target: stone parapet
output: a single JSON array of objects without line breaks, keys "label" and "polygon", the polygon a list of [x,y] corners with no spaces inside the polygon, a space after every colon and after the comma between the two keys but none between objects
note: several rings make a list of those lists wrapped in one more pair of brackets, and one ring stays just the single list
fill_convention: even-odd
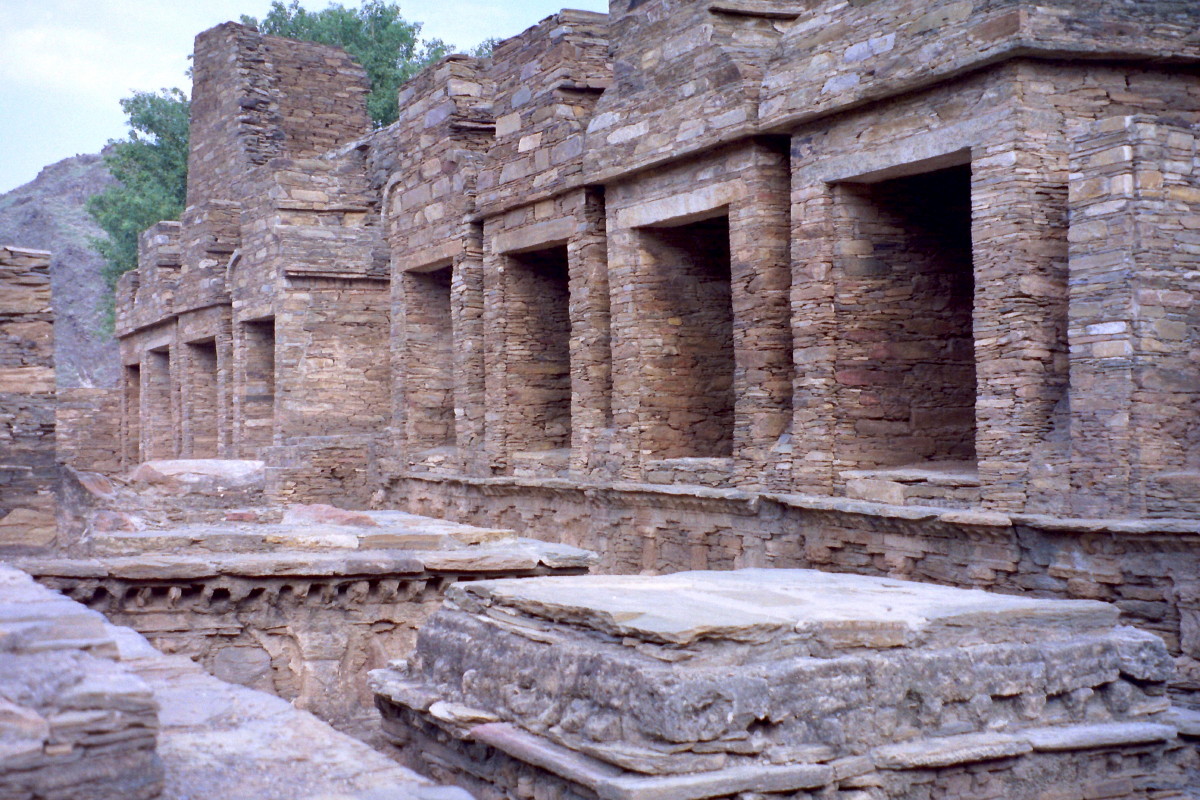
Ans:
[{"label": "stone parapet", "polygon": [[[1164,692],[1172,664],[1161,639],[1117,624],[1118,609],[1098,602],[1037,600],[876,578],[787,570],[751,570],[728,573],[682,573],[660,577],[591,577],[479,582],[451,589],[445,606],[424,626],[412,658],[371,674],[388,737],[405,744],[409,759],[434,765],[442,777],[491,797],[516,790],[517,782],[546,777],[569,797],[690,800],[755,792],[803,797],[870,787],[875,797],[909,797],[917,785],[936,797],[972,796],[960,783],[972,765],[1001,760],[1007,763],[987,775],[988,790],[1010,798],[1044,797],[1047,791],[1075,789],[1081,776],[1085,798],[1109,782],[1122,782],[1124,797],[1147,798],[1182,787],[1193,753],[1180,746]],[[1087,777],[1096,763],[1120,764]]]}]

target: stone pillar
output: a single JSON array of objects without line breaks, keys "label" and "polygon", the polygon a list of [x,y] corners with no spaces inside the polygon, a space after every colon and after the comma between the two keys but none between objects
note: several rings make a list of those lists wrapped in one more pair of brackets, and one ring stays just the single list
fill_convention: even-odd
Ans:
[{"label": "stone pillar", "polygon": [[1070,300],[1072,511],[1081,516],[1193,515],[1200,512],[1200,307],[1200,184],[1197,179],[1197,133],[1145,116],[1111,118],[1082,126],[1075,134],[1071,157]]},{"label": "stone pillar", "polygon": [[796,366],[793,382],[792,485],[796,491],[817,494],[832,494],[837,420],[835,397],[837,352],[835,300],[836,284],[833,273],[836,237],[834,188],[831,184],[803,182],[798,178],[793,181],[791,197],[792,212],[791,257],[792,261],[791,320],[793,359]]},{"label": "stone pillar", "polygon": [[485,446],[485,352],[484,321],[485,315],[482,225],[468,225],[468,233],[463,240],[463,250],[455,260],[451,288],[451,310],[455,341],[454,346],[455,388],[454,392],[455,434],[464,471],[473,475],[489,475]]},{"label": "stone pillar", "polygon": [[570,299],[572,402],[571,469],[576,472],[605,471],[608,463],[612,424],[612,364],[607,253],[604,195],[597,189],[579,193],[580,231],[567,243],[571,293]]},{"label": "stone pillar", "polygon": [[1060,150],[1036,139],[1057,135],[1044,123],[1018,117],[1014,136],[995,139],[999,144],[974,148],[971,165],[972,241],[975,283],[974,329],[977,387],[976,414],[976,449],[983,506],[1002,511],[1023,511],[1029,488],[1029,454],[1044,440],[1052,425],[1055,406],[1064,395],[1066,382],[1065,333],[1066,308],[1065,161]]},{"label": "stone pillar", "polygon": [[742,173],[748,191],[745,198],[730,205],[729,220],[735,363],[734,481],[741,487],[766,489],[790,488],[793,393],[793,348],[789,324],[789,296],[791,281],[789,258],[789,155],[770,146],[756,144],[751,150],[752,167]]}]

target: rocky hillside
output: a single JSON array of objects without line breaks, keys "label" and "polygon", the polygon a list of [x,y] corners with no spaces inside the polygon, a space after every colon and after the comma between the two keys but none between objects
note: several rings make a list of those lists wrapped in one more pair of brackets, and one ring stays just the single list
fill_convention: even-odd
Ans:
[{"label": "rocky hillside", "polygon": [[88,237],[102,235],[83,208],[87,198],[105,188],[113,181],[99,154],[75,156],[45,167],[33,181],[0,196],[0,244],[52,251],[51,267],[54,302],[57,314],[56,351],[59,384],[64,387],[117,385],[119,363],[116,345],[105,325],[105,287],[100,272],[103,259],[88,247]]}]

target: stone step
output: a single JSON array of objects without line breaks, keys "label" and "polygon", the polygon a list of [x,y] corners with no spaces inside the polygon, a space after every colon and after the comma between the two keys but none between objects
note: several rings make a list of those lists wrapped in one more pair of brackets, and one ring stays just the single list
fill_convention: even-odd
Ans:
[{"label": "stone step", "polygon": [[348,511],[331,506],[290,506],[279,521],[262,523],[229,521],[212,524],[179,525],[166,529],[95,531],[90,541],[92,554],[100,556],[127,556],[145,553],[175,553],[193,550],[220,553],[249,553],[280,549],[319,550],[453,550],[516,539],[516,532],[508,529],[479,527],[397,511]]},{"label": "stone step", "polygon": [[927,506],[956,509],[967,509],[977,506],[980,501],[980,482],[975,464],[960,462],[936,462],[932,463],[880,469],[843,471],[839,475],[845,483],[846,495],[853,499],[896,505]]}]

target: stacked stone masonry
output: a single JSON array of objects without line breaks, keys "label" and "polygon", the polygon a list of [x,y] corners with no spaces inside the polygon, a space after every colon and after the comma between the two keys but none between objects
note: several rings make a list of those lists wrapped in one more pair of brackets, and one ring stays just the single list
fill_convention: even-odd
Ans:
[{"label": "stacked stone masonry", "polygon": [[104,617],[35,583],[28,575],[0,564],[0,708],[3,712],[3,726],[0,730],[0,797],[22,800],[76,799],[81,800],[154,800],[163,789],[164,769],[156,750],[160,708],[145,682],[119,663],[117,646],[107,632]]},{"label": "stacked stone masonry", "polygon": [[425,625],[413,656],[371,675],[387,733],[413,766],[465,787],[487,800],[535,795],[612,800],[688,800],[745,796],[808,798],[1180,798],[1196,753],[1179,742],[1165,688],[1171,660],[1159,638],[1116,625],[1117,609],[1095,601],[1046,601],[893,580],[795,570],[753,570],[624,577],[601,576],[480,582],[451,589],[446,606]]},{"label": "stacked stone masonry", "polygon": [[1172,682],[1182,704],[1200,705],[1200,280],[1200,7],[1188,0],[922,0],[713,0],[612,0],[608,16],[567,10],[498,45],[491,58],[446,57],[401,87],[398,122],[370,131],[362,106],[366,78],[340,50],[280,40],[230,22],[197,38],[188,211],[146,232],[139,269],[121,279],[116,313],[125,369],[120,444],[124,469],[150,458],[262,458],[276,499],[408,510],[596,550],[603,572],[801,566],[1117,604],[1129,622],[1162,634],[1179,668]]},{"label": "stacked stone masonry", "polygon": [[54,496],[56,453],[55,423],[56,405],[53,312],[51,305],[50,253],[11,247],[0,247],[0,426],[0,550],[34,550],[53,546],[56,538],[56,505]]},{"label": "stacked stone masonry", "polygon": [[102,615],[37,584],[22,572],[0,564],[0,796],[8,800],[187,800],[201,795],[239,800],[379,800],[467,800],[462,791],[436,785],[281,699],[213,678],[186,656],[162,654],[132,630],[107,623]]}]

